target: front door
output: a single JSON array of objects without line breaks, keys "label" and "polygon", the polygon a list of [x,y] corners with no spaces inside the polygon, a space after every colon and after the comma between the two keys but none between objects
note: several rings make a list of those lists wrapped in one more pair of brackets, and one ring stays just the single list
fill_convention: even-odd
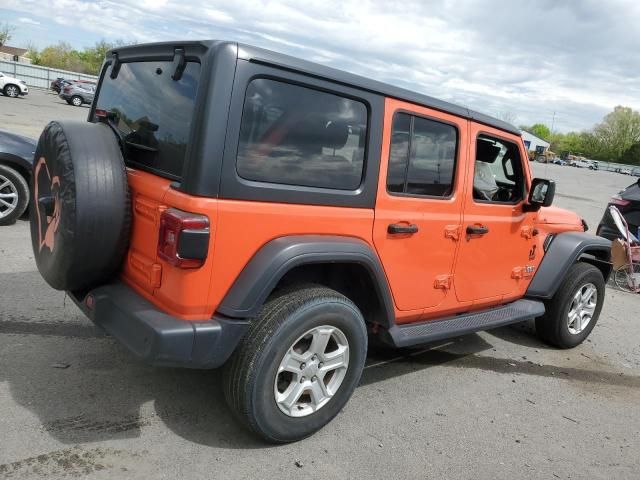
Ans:
[{"label": "front door", "polygon": [[425,308],[441,304],[451,288],[451,276],[460,228],[464,182],[468,122],[457,117],[392,99],[386,99],[380,174],[374,225],[374,242],[390,284],[399,320],[421,315]]},{"label": "front door", "polygon": [[530,182],[524,163],[526,158],[521,140],[516,136],[471,122],[470,127],[471,146],[466,198],[464,202],[463,234],[456,262],[454,280],[456,295],[460,302],[488,303],[506,300],[519,296],[532,274],[532,266],[538,263],[536,257],[540,257],[543,252],[536,252],[536,233],[533,227],[534,214],[525,212],[523,207]]}]

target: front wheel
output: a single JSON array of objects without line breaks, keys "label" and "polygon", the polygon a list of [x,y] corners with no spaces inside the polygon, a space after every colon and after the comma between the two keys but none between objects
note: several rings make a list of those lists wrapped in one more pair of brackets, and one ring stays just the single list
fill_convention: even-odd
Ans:
[{"label": "front wheel", "polygon": [[20,95],[20,91],[18,87],[17,86],[12,84],[9,84],[4,87],[3,91],[6,96],[13,98],[17,97]]},{"label": "front wheel", "polygon": [[539,337],[547,343],[560,348],[572,348],[583,342],[589,335],[597,322],[604,301],[605,287],[604,279],[599,269],[588,263],[578,262],[569,269],[564,280],[555,295],[546,305],[546,311],[544,315],[536,320],[536,330]]},{"label": "front wheel", "polygon": [[293,442],[309,436],[330,422],[346,404],[358,383],[364,366],[367,348],[367,335],[364,320],[358,308],[348,299],[334,290],[319,286],[310,286],[278,296],[267,302],[252,323],[242,342],[234,353],[225,370],[225,397],[235,415],[243,424],[266,440],[275,443]]}]

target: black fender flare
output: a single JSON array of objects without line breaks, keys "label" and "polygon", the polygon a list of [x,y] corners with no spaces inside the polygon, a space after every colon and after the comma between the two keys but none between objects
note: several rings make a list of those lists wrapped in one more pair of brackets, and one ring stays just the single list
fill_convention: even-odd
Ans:
[{"label": "black fender flare", "polygon": [[526,292],[526,297],[548,299],[554,295],[565,277],[566,273],[572,265],[583,257],[585,261],[595,264],[602,271],[606,281],[611,270],[610,260],[611,250],[611,241],[604,238],[581,232],[564,232],[554,236],[546,251],[541,263]]},{"label": "black fender flare", "polygon": [[329,264],[354,263],[362,265],[370,276],[375,288],[375,293],[386,313],[388,326],[395,324],[395,317],[392,298],[386,276],[378,257],[367,243],[356,238],[337,236],[309,235],[295,235],[276,238],[263,245],[242,270],[216,310],[225,316],[235,318],[247,318],[255,316],[264,302],[282,277],[290,270],[301,265],[325,263]]}]

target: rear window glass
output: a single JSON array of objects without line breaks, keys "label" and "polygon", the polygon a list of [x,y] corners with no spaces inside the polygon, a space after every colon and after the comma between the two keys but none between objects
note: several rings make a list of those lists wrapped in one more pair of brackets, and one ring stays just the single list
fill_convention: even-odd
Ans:
[{"label": "rear window glass", "polygon": [[170,60],[165,62],[148,62],[122,63],[116,79],[110,79],[111,66],[107,69],[95,104],[96,108],[112,113],[113,123],[121,133],[126,145],[125,159],[127,164],[134,167],[141,167],[169,177],[177,178],[181,177],[193,115],[196,95],[200,74],[200,64],[195,62],[187,62],[184,72],[180,80],[175,81],[171,78],[175,68]]},{"label": "rear window glass", "polygon": [[269,79],[254,79],[248,86],[244,103],[237,160],[237,171],[239,176],[249,180],[290,185],[348,190],[355,190],[360,186],[363,170],[367,129],[367,109],[364,103],[333,94]]}]

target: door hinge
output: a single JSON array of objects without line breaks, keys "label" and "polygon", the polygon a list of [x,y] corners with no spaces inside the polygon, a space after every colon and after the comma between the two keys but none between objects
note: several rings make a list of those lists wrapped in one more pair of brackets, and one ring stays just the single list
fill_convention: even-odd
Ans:
[{"label": "door hinge", "polygon": [[535,236],[539,233],[537,229],[533,227],[529,226],[523,226],[521,229],[521,236],[525,238],[526,239],[530,239]]},{"label": "door hinge", "polygon": [[535,266],[527,265],[523,267],[516,267],[512,270],[511,277],[514,279],[531,278],[535,270]]},{"label": "door hinge", "polygon": [[440,275],[435,277],[434,286],[435,289],[440,289],[447,290],[451,288],[452,275]]},{"label": "door hinge", "polygon": [[460,237],[460,226],[458,225],[447,225],[445,228],[445,238],[450,238],[455,241],[458,241]]}]

